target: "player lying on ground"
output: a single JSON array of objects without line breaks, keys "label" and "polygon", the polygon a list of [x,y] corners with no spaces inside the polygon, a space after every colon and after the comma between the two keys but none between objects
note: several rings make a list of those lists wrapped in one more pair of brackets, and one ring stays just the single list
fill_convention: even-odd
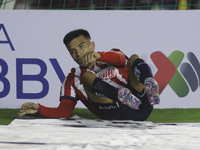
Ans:
[{"label": "player lying on ground", "polygon": [[159,88],[157,83],[153,78],[150,67],[138,55],[134,54],[128,59],[119,49],[115,49],[105,52],[95,52],[95,43],[91,39],[90,35],[86,30],[78,29],[68,33],[64,38],[64,42],[71,56],[80,67],[70,69],[72,70],[65,79],[60,92],[60,105],[56,108],[51,108],[43,106],[40,104],[30,103],[30,102],[23,104],[18,116],[21,116],[27,114],[40,114],[46,117],[53,118],[69,118],[78,100],[81,100],[84,105],[94,114],[103,119],[116,120],[130,120],[141,121],[146,120],[151,113],[155,104],[159,104],[160,100],[159,95]]}]

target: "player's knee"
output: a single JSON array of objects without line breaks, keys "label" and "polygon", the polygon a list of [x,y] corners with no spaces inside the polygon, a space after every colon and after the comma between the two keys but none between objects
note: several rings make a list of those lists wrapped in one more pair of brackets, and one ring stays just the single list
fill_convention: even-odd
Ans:
[{"label": "player's knee", "polygon": [[134,54],[129,58],[127,64],[128,62],[128,65],[132,66],[132,65],[136,59],[141,58],[136,54]]},{"label": "player's knee", "polygon": [[83,73],[81,77],[83,82],[91,81],[95,79],[97,77],[95,73],[91,71],[87,71]]}]

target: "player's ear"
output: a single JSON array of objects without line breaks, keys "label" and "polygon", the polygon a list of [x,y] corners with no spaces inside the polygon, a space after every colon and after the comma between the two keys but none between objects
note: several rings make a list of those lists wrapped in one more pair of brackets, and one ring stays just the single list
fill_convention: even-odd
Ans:
[{"label": "player's ear", "polygon": [[95,50],[95,42],[93,41],[92,40],[91,45],[92,49]]}]

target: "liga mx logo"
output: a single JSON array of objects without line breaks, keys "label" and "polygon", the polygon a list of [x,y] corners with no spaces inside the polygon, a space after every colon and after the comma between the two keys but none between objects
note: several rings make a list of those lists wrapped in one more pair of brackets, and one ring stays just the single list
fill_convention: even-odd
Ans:
[{"label": "liga mx logo", "polygon": [[[184,57],[184,53],[180,51],[176,50],[177,51],[173,51],[167,58],[162,52],[158,51],[157,51],[151,54],[151,58],[158,70],[155,75],[154,77],[157,82],[158,82],[160,89],[160,93],[162,93],[162,92],[167,85],[169,85],[176,94],[180,97],[185,97],[189,92],[189,86],[191,90],[193,92],[195,92],[200,85],[200,64],[197,58],[194,53],[190,52],[187,53],[187,58],[189,62],[190,63],[186,62],[181,63]],[[179,71],[178,67],[180,67]]]}]

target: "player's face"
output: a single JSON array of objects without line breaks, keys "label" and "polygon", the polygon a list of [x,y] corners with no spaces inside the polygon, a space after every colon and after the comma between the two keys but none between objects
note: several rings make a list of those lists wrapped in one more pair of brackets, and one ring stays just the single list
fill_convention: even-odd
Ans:
[{"label": "player's face", "polygon": [[80,37],[75,38],[69,43],[67,47],[70,53],[70,54],[74,60],[75,61],[81,66],[83,67],[87,67],[82,63],[82,58],[85,54],[89,52],[94,51],[95,48],[94,43],[95,42],[91,42],[89,39],[85,39],[83,35],[78,36]]}]

